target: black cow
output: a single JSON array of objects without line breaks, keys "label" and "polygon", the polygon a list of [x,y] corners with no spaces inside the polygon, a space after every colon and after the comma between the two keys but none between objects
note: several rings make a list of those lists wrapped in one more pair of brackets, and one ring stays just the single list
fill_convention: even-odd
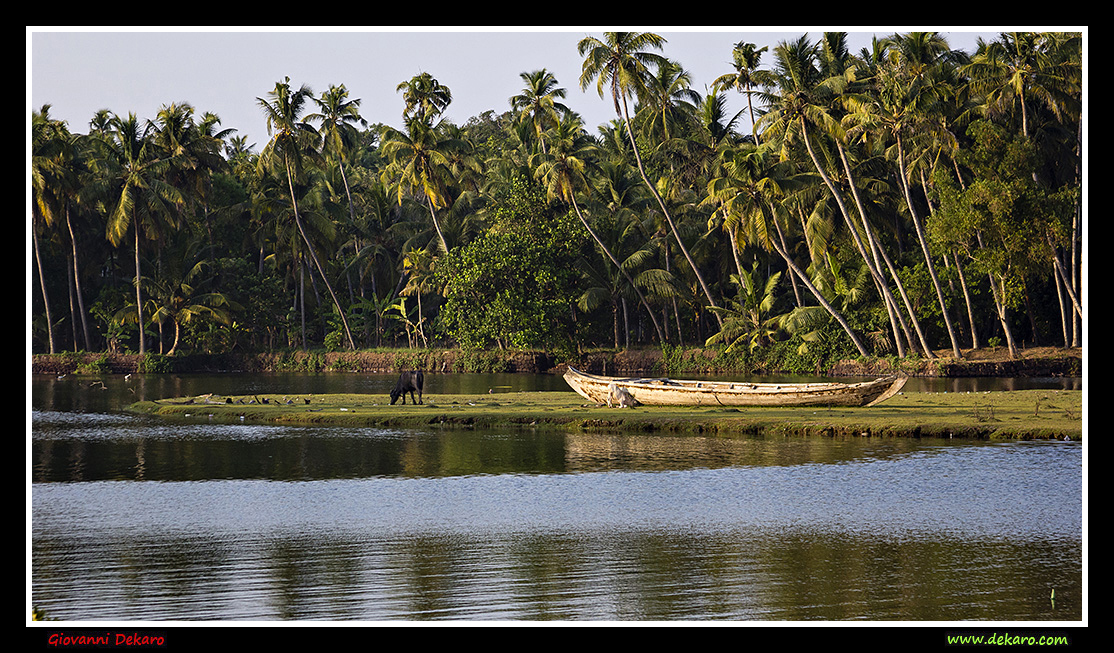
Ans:
[{"label": "black cow", "polygon": [[[402,405],[406,404],[405,396],[408,392],[410,394],[412,403],[421,404],[424,384],[424,374],[421,370],[404,372],[401,374],[398,382],[390,394],[391,399],[390,404],[394,405],[399,398],[402,397]],[[414,394],[415,390],[418,394],[417,402],[414,401]]]}]

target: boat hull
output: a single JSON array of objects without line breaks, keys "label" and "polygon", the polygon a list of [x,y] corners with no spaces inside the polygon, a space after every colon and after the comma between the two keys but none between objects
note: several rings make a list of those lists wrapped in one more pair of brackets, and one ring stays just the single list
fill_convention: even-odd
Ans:
[{"label": "boat hull", "polygon": [[608,403],[611,384],[625,390],[641,404],[651,406],[872,406],[890,398],[903,387],[907,379],[902,376],[891,376],[860,383],[761,383],[678,380],[659,378],[621,378],[587,374],[570,367],[563,377],[574,391],[591,401],[598,403]]}]

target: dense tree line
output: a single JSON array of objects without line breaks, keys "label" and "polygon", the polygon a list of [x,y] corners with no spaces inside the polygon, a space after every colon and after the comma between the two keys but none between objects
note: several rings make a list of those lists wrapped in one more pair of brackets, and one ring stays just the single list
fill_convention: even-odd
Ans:
[{"label": "dense tree line", "polygon": [[[1080,346],[1082,317],[1082,83],[1080,34],[1008,32],[968,53],[952,50],[939,34],[892,34],[855,55],[840,32],[782,42],[772,49],[740,41],[732,52],[734,63],[704,95],[694,90],[682,63],[665,57],[665,40],[652,33],[606,33],[577,43],[583,64],[579,85],[613,104],[617,117],[594,134],[562,102],[567,91],[548,70],[522,72],[523,87],[504,113],[493,109],[458,126],[442,117],[452,92],[426,72],[398,85],[405,105],[403,129],[368,123],[343,84],[316,93],[285,78],[256,100],[267,116],[268,139],[258,152],[217,117],[186,104],[167,104],[151,119],[98,111],[84,134],[51,117],[49,104],[32,113],[33,350],[40,351],[226,352],[324,348],[338,350],[386,346],[544,349],[569,352],[588,346],[720,346],[750,353],[780,342],[863,355],[926,355],[1000,343]],[[745,109],[728,116],[725,99],[734,92],[745,96]]]}]

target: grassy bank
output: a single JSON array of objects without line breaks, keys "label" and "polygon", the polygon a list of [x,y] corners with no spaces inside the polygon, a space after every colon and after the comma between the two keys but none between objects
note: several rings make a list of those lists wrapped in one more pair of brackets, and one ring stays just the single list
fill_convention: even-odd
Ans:
[{"label": "grassy bank", "polygon": [[343,427],[498,428],[551,428],[629,432],[706,433],[729,435],[856,437],[943,437],[983,439],[1082,439],[1082,391],[1030,390],[988,393],[903,393],[871,408],[773,408],[641,407],[628,410],[590,404],[572,392],[522,392],[488,395],[427,395],[424,405],[388,405],[382,395],[343,394],[307,397],[285,397],[280,395],[198,396],[136,403],[129,410],[173,419],[292,425],[322,425]]}]

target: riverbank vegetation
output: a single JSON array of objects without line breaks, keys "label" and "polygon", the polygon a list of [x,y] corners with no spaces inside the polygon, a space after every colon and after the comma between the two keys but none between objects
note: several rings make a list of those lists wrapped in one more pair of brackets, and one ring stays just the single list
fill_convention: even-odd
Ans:
[{"label": "riverbank vegetation", "polygon": [[1012,357],[1004,347],[963,351],[963,358],[874,357],[841,359],[833,362],[798,355],[790,348],[785,348],[792,356],[776,357],[777,350],[764,351],[760,358],[747,351],[726,353],[721,349],[666,349],[592,349],[568,359],[542,351],[517,350],[407,349],[375,349],[352,352],[296,351],[255,353],[181,354],[176,356],[67,352],[53,355],[39,354],[32,356],[31,373],[57,376],[68,375],[199,373],[271,373],[294,372],[325,373],[391,373],[418,368],[433,373],[510,373],[563,374],[567,365],[593,373],[625,375],[678,376],[709,374],[786,374],[812,376],[878,376],[896,373],[910,376],[943,377],[1079,377],[1083,375],[1082,348],[1026,348]]},{"label": "riverbank vegetation", "polygon": [[[694,350],[764,369],[822,370],[841,360],[934,360],[999,346],[1016,359],[1024,346],[1082,347],[1081,34],[1009,32],[969,53],[952,50],[937,33],[892,34],[858,53],[848,52],[844,33],[808,35],[769,46],[741,42],[722,59],[735,61],[704,93],[654,33],[606,33],[569,42],[584,58],[579,80],[558,80],[544,69],[522,71],[522,93],[459,126],[441,117],[453,94],[429,72],[399,82],[405,128],[374,123],[340,81],[319,93],[286,78],[258,94],[270,131],[260,146],[190,103],[167,104],[150,119],[106,110],[91,116],[87,133],[52,118],[49,104],[32,113],[32,352],[93,352],[94,366],[134,354],[150,372],[169,371],[189,356],[270,356],[309,365],[356,365],[360,352],[460,350],[480,364],[485,352],[535,351],[559,361],[582,360],[598,349],[654,352],[682,371]],[[616,109],[615,121],[592,128],[562,104],[568,82],[596,90]],[[747,98],[745,113],[727,115],[724,100],[735,92]]]}]

